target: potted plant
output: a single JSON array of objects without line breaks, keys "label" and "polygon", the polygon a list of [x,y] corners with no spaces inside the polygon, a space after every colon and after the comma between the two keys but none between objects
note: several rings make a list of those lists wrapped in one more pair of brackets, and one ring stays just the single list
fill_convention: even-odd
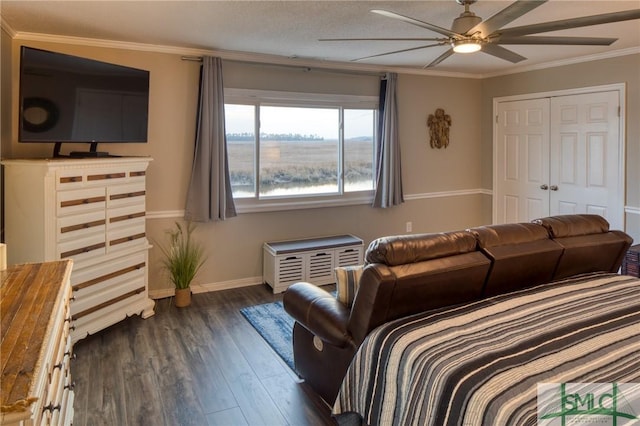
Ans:
[{"label": "potted plant", "polygon": [[190,305],[191,301],[191,293],[190,284],[197,273],[204,263],[204,251],[201,245],[192,240],[192,234],[195,227],[191,222],[187,222],[186,225],[182,225],[176,221],[175,228],[166,231],[169,236],[169,247],[160,246],[164,258],[163,265],[169,274],[171,280],[175,287],[175,303],[176,307],[185,307]]}]

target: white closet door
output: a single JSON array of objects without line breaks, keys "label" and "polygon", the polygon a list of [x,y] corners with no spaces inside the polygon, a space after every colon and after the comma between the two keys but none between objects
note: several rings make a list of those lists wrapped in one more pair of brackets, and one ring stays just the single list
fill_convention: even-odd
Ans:
[{"label": "white closet door", "polygon": [[501,101],[496,104],[496,115],[494,149],[494,223],[528,222],[536,218],[552,215],[588,213],[601,215],[609,221],[611,228],[624,229],[624,160],[623,139],[620,133],[620,91],[613,90],[589,93],[571,94],[530,99]]},{"label": "white closet door", "polygon": [[581,213],[599,214],[607,219],[613,228],[624,229],[621,221],[623,205],[618,201],[622,199],[619,181],[619,169],[621,150],[619,130],[619,101],[617,92],[601,92],[557,97],[551,99],[550,176],[550,215]]},{"label": "white closet door", "polygon": [[549,175],[549,102],[547,98],[530,100],[503,102],[498,103],[497,120],[497,142],[495,146],[496,151],[494,156],[496,168],[494,186],[496,223],[528,222],[536,218],[546,216],[549,210],[549,193],[548,189]]}]

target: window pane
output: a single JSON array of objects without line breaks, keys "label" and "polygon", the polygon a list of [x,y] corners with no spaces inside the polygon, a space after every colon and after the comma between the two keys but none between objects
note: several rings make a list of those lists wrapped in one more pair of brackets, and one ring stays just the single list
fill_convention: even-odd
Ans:
[{"label": "window pane", "polygon": [[344,109],[344,188],[345,192],[366,190],[370,190],[374,188],[373,168],[374,154],[374,119],[375,115],[373,110]]},{"label": "window pane", "polygon": [[338,193],[339,123],[339,110],[330,108],[312,108],[260,106],[260,196],[304,195]]},{"label": "window pane", "polygon": [[255,107],[252,105],[247,105],[225,104],[225,125],[227,141],[227,148],[229,163],[230,178],[233,196],[236,198],[255,197],[255,119],[254,115]]}]

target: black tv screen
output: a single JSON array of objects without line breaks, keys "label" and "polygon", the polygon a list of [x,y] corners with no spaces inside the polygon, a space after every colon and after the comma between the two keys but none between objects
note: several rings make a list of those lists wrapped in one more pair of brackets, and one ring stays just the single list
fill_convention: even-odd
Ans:
[{"label": "black tv screen", "polygon": [[21,50],[20,79],[19,142],[79,142],[102,143],[147,142],[149,82],[149,71],[23,46]]}]

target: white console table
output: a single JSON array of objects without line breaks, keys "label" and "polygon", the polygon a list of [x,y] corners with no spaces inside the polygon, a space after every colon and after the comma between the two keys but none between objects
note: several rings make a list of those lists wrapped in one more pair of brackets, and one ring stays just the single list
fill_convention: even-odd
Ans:
[{"label": "white console table", "polygon": [[355,265],[363,263],[363,240],[352,235],[337,235],[332,236],[294,240],[271,242],[263,243],[263,280],[272,287],[275,294],[287,289],[291,284],[302,281],[308,282],[316,285],[323,285],[335,283],[334,268]]}]

